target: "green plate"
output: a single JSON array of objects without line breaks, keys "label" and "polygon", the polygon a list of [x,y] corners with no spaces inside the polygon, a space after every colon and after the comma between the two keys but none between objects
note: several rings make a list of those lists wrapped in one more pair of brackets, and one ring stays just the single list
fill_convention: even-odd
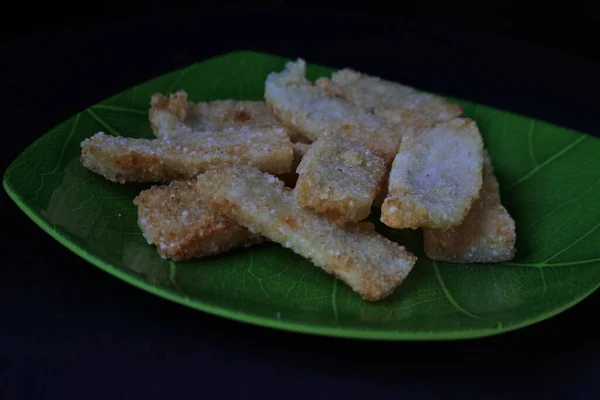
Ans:
[{"label": "green plate", "polygon": [[[19,155],[4,174],[4,185],[9,195],[30,218],[62,244],[101,269],[137,287],[189,307],[244,322],[293,331],[354,338],[412,340],[473,338],[501,333],[538,322],[571,307],[594,291],[600,284],[600,161],[600,140],[585,134],[488,107],[454,99],[464,106],[466,115],[477,121],[492,158],[502,190],[503,202],[517,222],[519,252],[514,262],[481,265],[432,262],[423,255],[421,231],[393,231],[378,224],[379,231],[405,245],[420,258],[412,273],[391,297],[377,303],[366,303],[344,285],[289,250],[270,243],[210,258],[183,263],[162,260],[139,232],[133,199],[146,185],[111,183],[83,168],[79,163],[80,141],[99,131],[131,137],[153,137],[147,115],[151,94],[185,89],[193,102],[220,99],[262,99],[266,74],[283,69],[285,58],[250,52],[235,52],[193,65],[136,86],[78,114],[48,132]],[[309,79],[330,74],[333,69],[309,64]]]}]

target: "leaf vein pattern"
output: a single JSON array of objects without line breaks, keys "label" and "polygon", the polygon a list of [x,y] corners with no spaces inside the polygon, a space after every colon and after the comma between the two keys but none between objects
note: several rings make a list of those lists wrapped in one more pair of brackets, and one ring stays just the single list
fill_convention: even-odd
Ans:
[{"label": "leaf vein pattern", "polygon": [[432,261],[433,266],[435,275],[438,282],[446,298],[450,303],[453,307],[463,314],[471,318],[479,320],[484,320],[483,318],[477,315],[470,312],[461,306],[454,298],[449,291],[442,278],[436,261]]},{"label": "leaf vein pattern", "polygon": [[600,262],[600,257],[595,258],[584,260],[578,260],[565,262],[553,263],[529,263],[509,262],[505,262],[500,265],[527,267],[533,267],[537,268],[548,267],[548,268],[555,267],[566,267],[570,266],[588,264],[598,262]]},{"label": "leaf vein pattern", "polygon": [[40,191],[43,187],[45,182],[45,177],[50,175],[56,172],[60,166],[62,162],[66,148],[72,137],[75,131],[80,119],[80,113],[78,113],[75,118],[73,124],[67,137],[63,143],[56,165],[52,170],[41,175],[41,180],[40,184],[35,193],[34,198],[38,198],[37,197]]},{"label": "leaf vein pattern", "polygon": [[528,134],[528,148],[529,154],[534,166],[538,165],[534,152],[533,141],[533,137],[535,124],[535,120],[531,119]]},{"label": "leaf vein pattern", "polygon": [[599,222],[587,232],[575,240],[570,244],[543,262],[543,264],[547,264],[550,261],[554,259],[578,243],[583,240],[590,235],[599,227],[600,227],[600,222]]},{"label": "leaf vein pattern", "polygon": [[174,90],[184,76],[191,70],[195,68],[197,64],[194,64],[190,66],[181,70],[179,74],[177,76],[169,86],[166,91],[168,95],[169,94]]},{"label": "leaf vein pattern", "polygon": [[331,298],[332,308],[334,316],[334,322],[337,323],[338,321],[338,317],[337,302],[336,297],[337,293],[338,279],[334,277],[333,278],[333,285]]},{"label": "leaf vein pattern", "polygon": [[131,108],[119,106],[107,104],[98,104],[91,107],[94,109],[100,109],[104,110],[113,111],[143,115],[147,115],[149,111],[145,110],[142,110]]},{"label": "leaf vein pattern", "polygon": [[169,283],[177,290],[181,292],[184,292],[178,284],[176,279],[177,269],[177,265],[173,260],[169,260]]},{"label": "leaf vein pattern", "polygon": [[539,164],[528,172],[516,180],[511,184],[506,187],[506,190],[509,190],[525,181],[558,158],[566,153],[574,147],[583,141],[588,137],[586,136],[581,136],[562,149],[551,156],[543,162]]},{"label": "leaf vein pattern", "polygon": [[118,131],[111,126],[103,119],[96,114],[93,110],[88,108],[87,110],[86,110],[91,117],[95,120],[109,133],[115,136],[122,136]]}]

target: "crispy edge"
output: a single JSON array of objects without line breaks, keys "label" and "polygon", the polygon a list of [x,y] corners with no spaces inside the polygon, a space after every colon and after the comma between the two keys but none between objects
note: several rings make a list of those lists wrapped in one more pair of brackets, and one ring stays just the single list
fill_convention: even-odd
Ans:
[{"label": "crispy edge", "polygon": [[[366,223],[341,227],[330,221],[325,217],[299,207],[293,198],[293,192],[274,177],[249,166],[237,166],[230,168],[219,166],[198,177],[199,192],[205,202],[213,211],[230,217],[253,232],[259,233],[271,240],[309,259],[318,267],[342,280],[366,301],[378,301],[392,294],[408,275],[417,261],[417,257],[398,244],[384,237],[375,231],[372,224]],[[337,250],[307,243],[321,237],[322,235],[345,238],[346,245]],[[379,252],[373,253],[370,240],[378,241],[381,246],[387,247],[389,252],[387,256],[395,260],[396,265],[368,265],[382,256]],[[256,198],[246,194],[241,201],[234,196],[246,191],[256,194]],[[307,230],[307,223],[319,226],[321,231]],[[269,204],[264,202],[263,196],[269,199]],[[356,274],[360,275],[359,282],[356,282]],[[244,183],[237,181],[240,176]],[[366,261],[367,265],[363,265],[360,261]]]},{"label": "crispy edge", "polygon": [[274,175],[283,182],[284,182],[287,187],[294,188],[297,182],[298,177],[297,168],[310,146],[310,144],[303,141],[292,143],[294,157],[293,158],[293,162],[291,170],[288,172]]},{"label": "crispy edge", "polygon": [[[463,112],[462,106],[441,96],[393,81],[370,75],[346,67],[333,73],[331,79],[321,78],[315,83],[333,95],[346,99],[362,107],[375,108],[381,116],[393,120],[397,119],[399,114],[403,115],[402,120],[418,125],[448,121],[461,116]],[[399,104],[380,102],[374,105],[363,98],[369,94],[368,89],[353,89],[356,83],[362,80],[368,80],[392,88],[403,91],[406,101],[410,101],[407,97],[418,96],[419,100],[411,102],[411,107],[403,106]],[[371,93],[377,95],[376,89],[372,88]]]},{"label": "crispy edge", "polygon": [[176,181],[164,186],[154,186],[139,193],[133,202],[138,212],[138,225],[148,243],[154,246],[161,257],[181,262],[194,258],[201,258],[221,253],[241,247],[246,247],[263,242],[264,238],[259,235],[253,234],[230,219],[212,212],[207,207],[200,204],[196,195],[197,189],[194,181]]},{"label": "crispy edge", "polygon": [[[392,177],[394,168],[398,168],[395,160],[389,180],[388,187],[388,193],[381,207],[381,222],[390,227],[398,229],[409,228],[413,229],[424,228],[448,229],[461,223],[469,211],[474,201],[478,199],[482,181],[483,157],[483,143],[475,122],[468,118],[458,118],[451,121],[436,124],[436,127],[446,125],[454,126],[460,124],[470,129],[457,131],[462,135],[468,135],[475,140],[478,151],[481,155],[481,159],[475,179],[475,191],[469,203],[465,205],[457,217],[444,220],[432,219],[430,211],[422,202],[415,201],[413,197],[406,196],[411,188],[406,188],[404,184],[397,188],[393,187]],[[404,152],[409,152],[418,145],[417,141],[420,135],[414,132],[405,137],[396,158],[400,157]]]},{"label": "crispy edge", "polygon": [[427,256],[432,259],[442,261],[459,263],[492,262],[499,262],[512,260],[516,253],[516,226],[515,222],[501,202],[499,187],[490,157],[486,150],[484,154],[483,183],[480,196],[474,203],[466,217],[460,225],[446,230],[423,228],[424,240],[424,249]]},{"label": "crispy edge", "polygon": [[[382,118],[392,125],[403,126],[408,126],[416,128],[425,128],[433,126],[437,121],[416,110],[410,110],[397,107],[392,108],[388,107],[380,107],[370,106],[375,115]],[[355,80],[360,79],[361,74],[351,70],[352,73],[344,74],[344,80],[339,80],[335,83],[330,79],[323,77],[318,79],[314,84],[321,88],[329,95],[339,97],[351,102],[360,107],[366,107],[359,102],[355,102],[345,91],[345,85]]]},{"label": "crispy edge", "polygon": [[[297,168],[299,175],[294,192],[298,204],[325,216],[339,224],[356,223],[368,217],[375,198],[380,191],[386,171],[384,160],[360,144],[347,141],[335,135],[324,135],[313,144]],[[352,167],[361,168],[363,173],[371,173],[371,176],[363,176],[355,177],[361,181],[354,183],[357,185],[364,181],[371,182],[372,187],[368,196],[369,200],[358,199],[349,193],[353,188],[348,186],[347,191],[338,192],[333,185],[327,183],[326,172],[330,167],[344,169],[350,176]],[[368,169],[362,166],[366,164],[372,167]]]},{"label": "crispy edge", "polygon": [[295,62],[287,62],[283,71],[275,72],[269,74],[265,82],[265,98],[266,104],[269,109],[282,124],[296,131],[303,137],[310,141],[318,140],[318,137],[308,132],[296,123],[296,119],[292,110],[287,107],[279,105],[277,100],[280,96],[275,93],[280,91],[280,86],[285,86],[286,81],[297,85],[311,87],[312,85],[305,79],[305,60],[299,59]]},{"label": "crispy edge", "polygon": [[[265,83],[265,101],[272,112],[283,124],[296,130],[303,136],[312,141],[317,140],[322,133],[329,132],[366,146],[385,160],[389,169],[397,152],[403,135],[417,128],[409,124],[401,123],[388,124],[385,120],[363,107],[358,106],[344,99],[331,95],[320,87],[309,82],[306,78],[306,64],[303,59],[299,59],[294,62],[288,62],[283,71],[270,73]],[[316,126],[308,123],[309,118],[288,105],[287,95],[283,94],[285,86],[295,85],[299,87],[305,87],[311,91],[310,96],[339,102],[354,108],[357,117],[351,122],[335,124],[324,123],[329,126],[320,128],[319,132],[311,131]]]},{"label": "crispy edge", "polygon": [[213,128],[222,128],[240,126],[250,126],[254,127],[279,125],[284,129],[292,141],[299,141],[302,137],[296,130],[281,123],[271,111],[264,100],[230,100],[216,100],[205,102],[191,103],[191,117],[201,122],[206,121]]},{"label": "crispy edge", "polygon": [[268,142],[260,143],[255,141],[247,145],[224,146],[206,151],[202,150],[202,144],[195,140],[187,141],[180,139],[144,139],[116,137],[99,132],[95,135],[82,141],[80,161],[84,167],[114,182],[122,183],[129,182],[155,182],[160,183],[169,181],[191,179],[214,164],[226,164],[249,163],[267,172],[278,174],[283,174],[292,171],[293,157],[293,149],[288,137],[282,133],[281,143]]},{"label": "crispy edge", "polygon": [[149,119],[152,129],[156,137],[164,139],[171,138],[181,134],[188,134],[192,132],[191,128],[184,123],[189,113],[191,105],[187,100],[187,93],[184,91],[179,91],[167,96],[157,93],[152,95],[150,104]]},{"label": "crispy edge", "polygon": [[149,118],[154,135],[159,138],[174,138],[178,136],[194,133],[194,125],[190,119],[200,122],[205,121],[209,124],[200,130],[211,130],[245,126],[254,127],[279,125],[284,128],[291,140],[296,140],[301,137],[297,131],[280,123],[264,101],[254,100],[217,100],[196,103],[187,101],[187,92],[181,90],[167,96],[157,93],[152,96],[150,105]]}]

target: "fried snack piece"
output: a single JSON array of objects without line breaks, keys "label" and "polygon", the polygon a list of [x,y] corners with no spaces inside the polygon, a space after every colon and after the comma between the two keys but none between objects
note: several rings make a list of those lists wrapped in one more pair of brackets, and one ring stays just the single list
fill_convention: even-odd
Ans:
[{"label": "fried snack piece", "polygon": [[310,145],[313,141],[305,137],[299,135],[299,136],[291,140],[295,143],[302,144],[306,144]]},{"label": "fried snack piece", "polygon": [[467,214],[472,204],[478,197],[482,182],[483,152],[483,142],[475,121],[459,118],[448,122],[438,123],[433,127],[418,134],[409,134],[404,138],[399,152],[395,158],[389,179],[388,194],[382,206],[381,221],[392,228],[417,228],[421,227],[447,229],[459,224]]},{"label": "fried snack piece", "polygon": [[311,145],[310,143],[300,142],[296,142],[292,143],[294,154],[294,161],[296,168],[310,147]]},{"label": "fried snack piece", "polygon": [[380,189],[386,170],[384,160],[365,147],[357,143],[346,140],[336,135],[326,134],[313,143],[297,168],[299,176],[294,192],[298,204],[324,215],[338,223],[358,222],[368,217],[375,197]]},{"label": "fried snack piece", "polygon": [[253,234],[230,219],[213,213],[198,200],[197,188],[194,181],[175,181],[166,186],[155,186],[140,193],[133,201],[138,210],[138,225],[149,244],[155,245],[158,253],[164,258],[168,258],[178,261],[185,261],[194,258],[200,258],[228,251],[235,248],[248,246],[265,241],[262,236]]},{"label": "fried snack piece", "polygon": [[283,124],[296,130],[302,135],[314,141],[327,132],[337,135],[345,139],[357,142],[367,147],[386,160],[386,165],[390,166],[397,151],[403,134],[414,129],[413,125],[406,123],[400,123],[390,124],[367,109],[357,106],[346,100],[330,95],[320,87],[313,84],[306,80],[306,66],[304,60],[299,59],[294,63],[287,63],[285,71],[269,74],[265,84],[265,97],[267,104],[275,115]]},{"label": "fried snack piece", "polygon": [[[167,96],[160,94],[154,94],[151,99],[151,107],[149,113],[149,118],[154,134],[159,138],[173,138],[183,134],[189,134],[196,132],[221,130],[225,128],[237,128],[245,126],[274,126],[281,125],[267,107],[264,101],[256,101],[220,100],[195,103],[187,101],[187,92],[179,91]],[[298,138],[298,134],[289,128],[285,128],[292,139]]]},{"label": "fried snack piece", "polygon": [[285,173],[276,175],[278,179],[282,180],[286,186],[293,188],[296,184],[298,178],[298,174],[296,170],[302,159],[310,146],[310,144],[303,142],[298,142],[292,143],[294,156],[293,158],[292,171]]},{"label": "fried snack piece", "polygon": [[232,167],[216,167],[199,176],[197,182],[201,199],[212,211],[229,217],[250,230],[284,246],[312,261],[316,265],[346,283],[357,293],[365,299],[371,301],[379,300],[391,294],[409,274],[417,258],[395,242],[391,241],[369,228],[355,227],[342,227],[334,223],[327,218],[299,206],[295,200],[292,189],[287,188],[275,177],[250,166],[236,166]]},{"label": "fried snack piece", "polygon": [[436,122],[423,114],[414,111],[374,108],[373,110],[374,114],[383,119],[389,124],[407,125],[418,128],[427,128],[433,126]]},{"label": "fried snack piece", "polygon": [[460,263],[484,262],[499,262],[511,260],[515,255],[516,232],[515,222],[501,203],[499,185],[494,173],[493,166],[489,155],[485,151],[483,169],[483,182],[479,197],[473,204],[469,212],[461,224],[447,230],[429,229],[423,229],[425,254],[430,258],[435,260]]},{"label": "fried snack piece", "polygon": [[172,139],[157,139],[151,140],[110,136],[101,132],[81,142],[82,151],[81,160],[83,166],[111,181],[123,183],[128,182],[162,182],[189,179],[204,171],[209,167],[216,164],[250,164],[270,173],[279,174],[292,171],[293,151],[291,142],[282,127],[265,127],[254,129],[247,127],[227,128],[218,132],[204,132]]},{"label": "fried snack piece", "polygon": [[377,77],[368,75],[346,68],[333,73],[331,80],[324,78],[317,80],[316,84],[325,89],[329,93],[345,99],[357,105],[367,108],[372,108],[380,111],[382,116],[393,119],[402,114],[408,119],[413,118],[413,123],[427,123],[427,119],[437,122],[448,121],[462,115],[462,106],[451,102],[442,97],[426,92],[417,90],[411,87]]}]

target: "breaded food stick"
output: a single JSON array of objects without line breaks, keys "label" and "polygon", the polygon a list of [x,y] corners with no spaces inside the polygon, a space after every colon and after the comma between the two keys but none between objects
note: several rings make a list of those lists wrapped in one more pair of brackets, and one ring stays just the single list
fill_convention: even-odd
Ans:
[{"label": "breaded food stick", "polygon": [[492,162],[486,151],[484,155],[483,182],[479,197],[473,204],[464,221],[457,226],[446,230],[423,228],[425,253],[430,258],[436,260],[460,263],[485,262],[501,262],[513,259],[516,252],[515,246],[516,240],[515,222],[501,203],[499,184],[494,174]]},{"label": "breaded food stick", "polygon": [[[187,101],[187,92],[179,91],[167,96],[160,94],[154,94],[151,99],[151,107],[149,113],[149,118],[154,134],[159,138],[174,138],[180,135],[196,132],[221,130],[225,128],[237,128],[245,126],[253,127],[266,126],[276,126],[281,125],[267,107],[264,101],[236,100],[219,100],[195,103]],[[285,128],[290,137],[295,139],[299,135],[288,128]]]},{"label": "breaded food stick", "polygon": [[335,72],[330,80],[326,78],[320,78],[316,83],[329,93],[345,99],[357,105],[367,108],[372,108],[380,112],[388,118],[395,118],[396,115],[404,113],[406,118],[410,118],[410,113],[414,113],[414,122],[425,121],[420,115],[428,118],[434,122],[445,122],[460,116],[463,110],[461,106],[451,102],[440,96],[430,93],[416,90],[415,88],[361,73],[351,69],[347,68]]},{"label": "breaded food stick", "polygon": [[138,224],[148,243],[156,246],[157,251],[161,257],[181,261],[213,255],[231,250],[240,247],[246,247],[264,241],[262,236],[253,234],[230,219],[213,213],[198,200],[197,188],[194,181],[175,181],[165,186],[155,186],[140,193],[133,201],[138,210]]},{"label": "breaded food stick", "polygon": [[405,125],[408,125],[414,128],[425,128],[433,126],[436,122],[424,115],[418,112],[398,109],[388,109],[374,108],[373,113],[384,120],[389,124]]},{"label": "breaded food stick", "polygon": [[101,132],[81,142],[82,151],[81,160],[83,166],[111,181],[123,183],[128,182],[161,182],[190,179],[216,164],[248,164],[276,175],[292,171],[293,155],[292,143],[282,127],[263,127],[254,129],[246,127],[240,128],[229,128],[216,132],[206,132],[169,139],[157,139],[151,140],[110,136]]},{"label": "breaded food stick", "polygon": [[418,134],[410,134],[404,137],[400,150],[394,161],[389,180],[388,194],[382,206],[381,221],[392,228],[429,228],[446,229],[457,225],[464,219],[472,204],[478,197],[482,182],[483,152],[483,142],[475,121],[459,118],[448,122],[438,123],[433,127]]},{"label": "breaded food stick", "polygon": [[299,175],[294,192],[298,204],[324,215],[338,223],[358,222],[368,217],[374,199],[381,187],[386,171],[384,160],[365,147],[357,143],[346,140],[336,135],[327,134],[322,136],[312,144],[296,170]]},{"label": "breaded food stick", "polygon": [[389,124],[369,110],[355,105],[349,101],[330,95],[324,90],[306,80],[306,66],[304,60],[300,59],[294,63],[287,63],[285,71],[269,74],[265,84],[265,97],[267,104],[275,115],[283,124],[296,130],[302,135],[314,141],[327,132],[364,145],[383,158],[389,166],[398,150],[402,136],[405,132],[413,130],[413,125],[403,123]]},{"label": "breaded food stick", "polygon": [[310,260],[317,266],[348,284],[353,290],[367,300],[376,301],[390,295],[409,273],[416,261],[416,257],[401,246],[370,229],[342,227],[332,222],[326,217],[305,209],[298,205],[291,190],[275,177],[248,166],[236,166],[234,167],[217,167],[199,176],[197,182],[201,199],[213,212],[225,215],[250,230],[284,246]]}]

